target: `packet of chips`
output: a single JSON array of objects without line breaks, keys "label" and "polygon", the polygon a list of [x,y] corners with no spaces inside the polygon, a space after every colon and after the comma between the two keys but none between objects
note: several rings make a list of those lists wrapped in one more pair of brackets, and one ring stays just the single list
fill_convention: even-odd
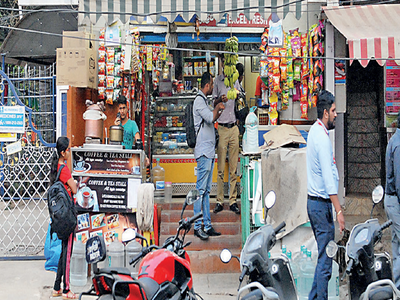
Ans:
[{"label": "packet of chips", "polygon": [[293,75],[294,73],[293,78],[294,80],[299,81],[301,80],[301,60],[297,59],[295,59],[293,63],[294,66]]},{"label": "packet of chips", "polygon": [[106,52],[106,57],[107,55],[106,62],[109,63],[114,63],[115,51],[116,50],[112,47],[107,47]]},{"label": "packet of chips", "polygon": [[113,103],[113,90],[111,89],[107,89],[106,92],[106,103],[112,105]]},{"label": "packet of chips", "polygon": [[287,80],[287,65],[283,64],[280,65],[281,80],[282,82],[286,82]]},{"label": "packet of chips", "polygon": [[294,57],[301,57],[301,40],[299,35],[298,28],[290,32],[291,36],[292,36],[290,40],[292,48],[292,53]]},{"label": "packet of chips", "polygon": [[306,102],[300,102],[301,114],[301,118],[304,119],[308,120],[308,103]]}]

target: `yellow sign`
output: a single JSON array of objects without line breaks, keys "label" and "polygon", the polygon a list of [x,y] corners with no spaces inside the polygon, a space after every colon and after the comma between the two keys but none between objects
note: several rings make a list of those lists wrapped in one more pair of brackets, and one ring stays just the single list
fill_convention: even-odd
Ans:
[{"label": "yellow sign", "polygon": [[17,140],[17,134],[15,133],[0,133],[0,142],[13,142]]}]

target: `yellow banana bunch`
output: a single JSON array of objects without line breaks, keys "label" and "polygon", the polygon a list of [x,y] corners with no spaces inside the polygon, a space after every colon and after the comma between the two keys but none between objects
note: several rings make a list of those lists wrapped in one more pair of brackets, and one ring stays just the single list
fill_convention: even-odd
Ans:
[{"label": "yellow banana bunch", "polygon": [[230,52],[236,53],[237,54],[225,53],[224,56],[225,60],[224,65],[224,71],[225,77],[224,82],[225,86],[230,87],[230,89],[227,94],[227,98],[231,100],[236,99],[237,93],[234,87],[235,82],[238,80],[239,74],[236,68],[236,64],[238,61],[238,39],[234,36],[227,39],[225,43],[225,51]]}]

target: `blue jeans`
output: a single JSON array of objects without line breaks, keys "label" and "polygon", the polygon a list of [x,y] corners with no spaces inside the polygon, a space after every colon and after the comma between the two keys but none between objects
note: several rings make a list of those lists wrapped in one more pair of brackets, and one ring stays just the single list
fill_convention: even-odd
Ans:
[{"label": "blue jeans", "polygon": [[[196,201],[194,204],[194,213],[195,215],[203,211],[203,216],[204,230],[206,231],[211,228],[211,223],[210,208],[209,197],[211,189],[212,179],[214,164],[214,158],[207,158],[206,156],[202,156],[197,159],[197,176],[196,189],[199,190],[200,194],[202,198],[201,201]],[[194,229],[197,230],[201,228],[201,220],[197,220],[194,225]]]},{"label": "blue jeans", "polygon": [[325,249],[329,241],[334,239],[334,230],[335,230],[332,213],[332,202],[322,202],[308,199],[307,206],[307,211],[317,244],[318,248],[318,259],[313,282],[312,288],[309,294],[309,300],[315,300],[313,299],[324,300],[328,299],[328,283],[331,277],[332,271],[332,259],[327,256]]},{"label": "blue jeans", "polygon": [[388,218],[394,222],[391,227],[392,235],[392,252],[393,260],[392,258],[393,264],[393,279],[394,283],[399,290],[400,286],[400,205],[397,196],[385,195],[384,204],[385,210]]}]

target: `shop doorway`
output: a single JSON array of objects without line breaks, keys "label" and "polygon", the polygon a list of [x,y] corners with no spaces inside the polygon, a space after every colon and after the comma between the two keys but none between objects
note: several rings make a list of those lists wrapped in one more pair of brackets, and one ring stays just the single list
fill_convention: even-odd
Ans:
[{"label": "shop doorway", "polygon": [[385,178],[385,167],[384,163],[385,157],[386,139],[384,131],[384,68],[380,66],[374,61],[370,61],[367,67],[363,68],[356,60],[352,65],[348,67],[347,78],[347,112],[345,116],[345,180],[346,194],[370,194],[375,186],[379,184],[384,184]]}]

